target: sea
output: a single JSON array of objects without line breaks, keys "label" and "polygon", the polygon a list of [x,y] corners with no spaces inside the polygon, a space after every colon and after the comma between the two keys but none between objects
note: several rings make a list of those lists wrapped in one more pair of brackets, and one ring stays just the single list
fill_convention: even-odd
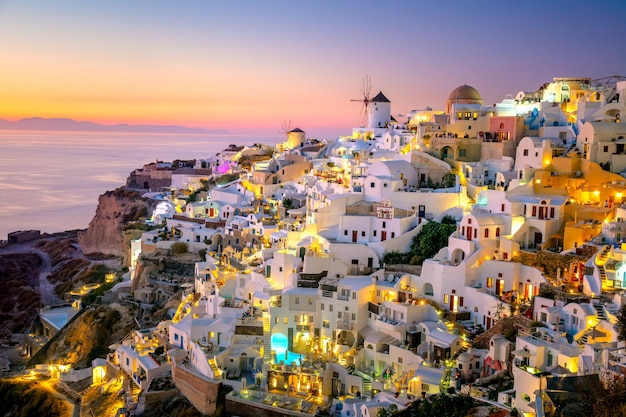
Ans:
[{"label": "sea", "polygon": [[189,159],[208,158],[232,144],[249,145],[256,143],[272,144],[277,142],[278,137],[218,134],[164,134],[40,131],[0,130],[0,240],[6,240],[9,232],[21,230],[39,230],[43,233],[53,233],[76,229],[85,229],[95,214],[99,195],[125,185],[127,177],[135,169],[154,161],[172,161],[176,159]]}]

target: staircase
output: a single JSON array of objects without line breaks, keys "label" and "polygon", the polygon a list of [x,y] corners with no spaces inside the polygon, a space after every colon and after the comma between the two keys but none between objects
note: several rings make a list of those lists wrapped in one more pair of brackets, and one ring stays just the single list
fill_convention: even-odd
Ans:
[{"label": "staircase", "polygon": [[216,362],[215,358],[213,357],[208,360],[208,363],[210,367],[213,372],[215,378],[218,379],[222,376],[221,375],[222,372]]},{"label": "staircase", "polygon": [[603,320],[607,321],[608,320],[605,314],[603,306],[600,302],[596,303],[593,303],[592,301],[592,306],[593,306],[597,313],[597,316],[599,320]]},{"label": "staircase", "polygon": [[361,377],[362,381],[362,387],[363,389],[362,394],[362,398],[367,398],[371,395],[372,389],[372,377],[363,372],[353,369],[354,370],[350,372],[353,374]]},{"label": "staircase", "polygon": [[592,331],[591,329],[584,333],[584,334],[581,338],[577,340],[577,344],[582,347],[583,347],[587,344],[589,335],[593,330]]},{"label": "staircase", "polygon": [[362,383],[363,387],[362,398],[368,398],[371,396],[372,390],[372,385],[371,380],[364,379]]},{"label": "staircase", "polygon": [[608,256],[610,250],[609,246],[605,246],[603,250],[598,256],[596,260],[596,263],[604,265]]},{"label": "staircase", "polygon": [[602,281],[606,281],[607,277],[606,272],[604,268],[604,266],[598,265],[597,265],[600,277]]},{"label": "staircase", "polygon": [[262,317],[263,333],[263,344],[264,350],[262,370],[261,388],[267,389],[267,375],[270,367],[271,361],[271,334],[270,315],[268,312],[264,312]]}]

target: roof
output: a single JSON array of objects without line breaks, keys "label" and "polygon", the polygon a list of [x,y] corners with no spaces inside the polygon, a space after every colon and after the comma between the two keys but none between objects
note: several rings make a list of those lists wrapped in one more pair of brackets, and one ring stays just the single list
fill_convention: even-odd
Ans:
[{"label": "roof", "polygon": [[438,341],[446,344],[449,345],[455,342],[459,337],[458,335],[455,335],[448,332],[440,328],[435,328],[430,334],[430,336]]},{"label": "roof", "polygon": [[546,201],[546,204],[551,205],[563,205],[567,201],[568,197],[563,196],[549,195],[527,194],[521,195],[508,195],[507,198],[510,202],[517,202],[533,204],[540,204],[541,200]]},{"label": "roof", "polygon": [[499,214],[483,213],[472,213],[472,216],[477,220],[478,224],[482,226],[493,225],[504,225],[503,216]]},{"label": "roof", "polygon": [[392,336],[388,335],[387,333],[378,331],[374,331],[366,336],[364,339],[365,342],[374,343],[374,344],[381,343],[389,343],[396,340],[397,339]]},{"label": "roof", "polygon": [[381,90],[375,97],[370,100],[370,101],[375,102],[390,102],[384,95]]},{"label": "roof", "polygon": [[440,384],[445,372],[445,367],[439,368],[424,366],[420,366],[415,372],[414,376],[419,378],[422,383],[438,385]]},{"label": "roof", "polygon": [[454,89],[449,95],[448,100],[456,101],[459,100],[482,100],[479,92],[475,88],[465,84]]}]

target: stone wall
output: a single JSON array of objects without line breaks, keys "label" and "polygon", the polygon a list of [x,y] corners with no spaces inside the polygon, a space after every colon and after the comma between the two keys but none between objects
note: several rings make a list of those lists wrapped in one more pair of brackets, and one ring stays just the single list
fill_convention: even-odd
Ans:
[{"label": "stone wall", "polygon": [[300,412],[272,406],[257,402],[250,401],[237,397],[227,396],[225,404],[225,410],[228,415],[234,415],[242,417],[275,417],[298,416],[309,416],[311,415]]},{"label": "stone wall", "polygon": [[[218,408],[218,396],[221,384],[220,382],[213,382],[204,377],[185,368],[184,365],[177,364],[172,362],[172,374],[175,385],[180,391],[199,412],[209,415],[214,415]],[[234,414],[242,416],[239,412]]]},{"label": "stone wall", "polygon": [[477,336],[474,340],[474,347],[482,349],[487,349],[489,345],[489,342],[493,336],[506,334],[511,329],[519,330],[521,328],[529,328],[532,321],[526,317],[521,315],[514,316],[503,318],[499,320],[487,331]]}]

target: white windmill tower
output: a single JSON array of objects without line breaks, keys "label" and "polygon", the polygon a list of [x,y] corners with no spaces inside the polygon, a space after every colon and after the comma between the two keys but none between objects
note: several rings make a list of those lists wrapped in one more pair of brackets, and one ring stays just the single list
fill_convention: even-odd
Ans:
[{"label": "white windmill tower", "polygon": [[387,128],[391,120],[391,104],[390,102],[381,91],[374,97],[370,101],[370,112],[368,128],[374,129],[379,128]]},{"label": "white windmill tower", "polygon": [[285,148],[290,150],[300,148],[305,144],[306,140],[305,136],[305,132],[299,128],[291,128],[291,121],[287,122],[283,122],[282,127],[282,132],[285,136],[285,141],[283,145]]}]

